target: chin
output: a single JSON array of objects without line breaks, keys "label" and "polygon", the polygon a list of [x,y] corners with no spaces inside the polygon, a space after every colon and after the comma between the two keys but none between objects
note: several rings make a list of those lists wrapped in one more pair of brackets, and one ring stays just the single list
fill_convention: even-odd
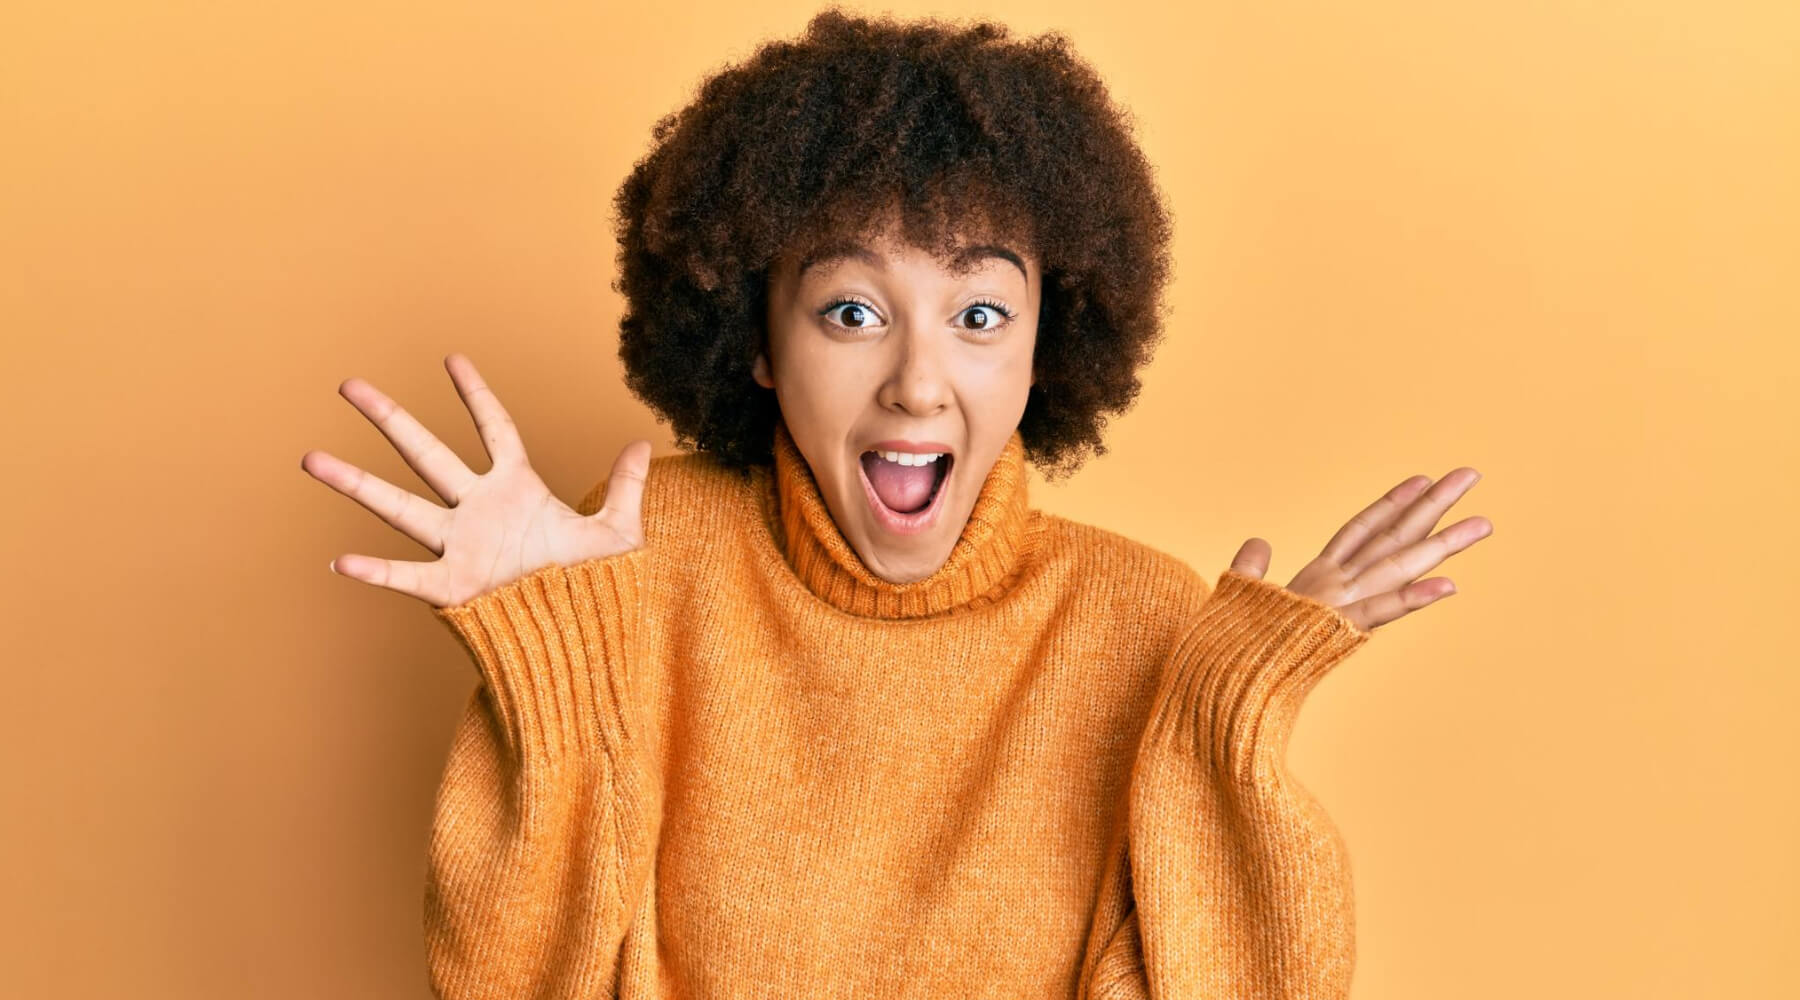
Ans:
[{"label": "chin", "polygon": [[948,552],[948,548],[942,555],[915,566],[904,559],[888,559],[872,558],[875,553],[861,553],[863,564],[875,575],[889,583],[901,585],[922,581],[934,574],[947,560]]},{"label": "chin", "polygon": [[909,533],[896,533],[878,522],[867,495],[859,493],[853,499],[864,506],[857,513],[856,524],[862,537],[850,542],[863,564],[876,576],[890,583],[901,585],[927,579],[945,564],[966,523],[969,511],[937,510],[930,528]]}]

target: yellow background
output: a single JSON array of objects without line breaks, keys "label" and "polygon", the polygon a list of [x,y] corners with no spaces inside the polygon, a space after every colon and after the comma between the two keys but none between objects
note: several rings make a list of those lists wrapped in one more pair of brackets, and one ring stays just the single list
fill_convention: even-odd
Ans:
[{"label": "yellow background", "polygon": [[[1177,220],[1169,332],[1135,409],[1110,426],[1111,454],[1035,502],[1179,554],[1212,581],[1252,534],[1273,543],[1271,579],[1285,584],[1349,516],[1406,476],[1474,465],[1485,478],[1443,521],[1484,514],[1496,533],[1440,568],[1462,592],[1389,625],[1312,694],[1289,763],[1339,823],[1356,863],[1361,999],[1800,996],[1800,674],[1795,659],[1797,336],[1800,324],[1800,6],[1791,3],[1357,2],[1175,5],[1037,1],[882,10],[994,15],[1022,34],[1062,29],[1132,111]],[[468,352],[509,407],[546,482],[573,504],[633,437],[671,440],[619,378],[610,200],[661,115],[686,103],[705,74],[803,26],[814,4],[528,5],[332,1],[304,5],[50,2],[11,8],[0,26],[0,304],[4,351],[6,698],[0,950],[8,995],[22,997],[425,997],[420,900],[432,796],[474,670],[425,605],[327,571],[345,552],[424,560],[431,555],[298,467],[315,447],[432,496],[335,387],[354,374],[390,392],[480,471],[487,463],[441,359]]]}]

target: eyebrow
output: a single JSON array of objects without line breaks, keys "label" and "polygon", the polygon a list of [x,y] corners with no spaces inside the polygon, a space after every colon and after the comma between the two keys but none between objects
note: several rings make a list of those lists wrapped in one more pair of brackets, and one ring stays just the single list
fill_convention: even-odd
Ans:
[{"label": "eyebrow", "polygon": [[[797,277],[803,277],[807,270],[814,265],[828,265],[847,258],[859,259],[874,268],[886,270],[886,261],[865,246],[844,242],[838,242],[818,247],[805,256],[800,264]],[[1029,276],[1023,261],[1017,253],[1003,246],[984,244],[967,248],[956,255],[954,261],[959,264],[992,258],[998,258],[1012,263],[1029,284]]]}]

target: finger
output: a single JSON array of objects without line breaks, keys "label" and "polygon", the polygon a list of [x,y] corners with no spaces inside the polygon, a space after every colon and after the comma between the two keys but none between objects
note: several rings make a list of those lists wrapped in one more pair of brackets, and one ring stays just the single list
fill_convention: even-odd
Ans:
[{"label": "finger", "polygon": [[473,416],[491,463],[495,466],[526,463],[525,451],[513,420],[467,356],[462,354],[451,354],[445,358],[445,365],[463,401]]},{"label": "finger", "polygon": [[1477,471],[1468,467],[1461,467],[1449,473],[1432,485],[1366,540],[1340,566],[1353,580],[1365,570],[1400,549],[1422,538],[1436,526],[1446,510],[1481,478]]},{"label": "finger", "polygon": [[1392,590],[1341,606],[1337,610],[1370,630],[1399,618],[1456,592],[1453,583],[1446,577],[1435,577],[1430,579],[1416,581],[1396,590]]},{"label": "finger", "polygon": [[349,553],[331,561],[331,568],[339,574],[416,598],[436,607],[442,607],[446,602],[438,592],[437,575],[430,570],[436,563],[391,560]]},{"label": "finger", "polygon": [[308,474],[358,503],[435,554],[442,554],[451,516],[450,512],[353,465],[342,461],[324,451],[314,450],[303,456],[301,466]]},{"label": "finger", "polygon": [[1432,483],[1428,476],[1416,475],[1399,484],[1356,515],[1335,534],[1321,551],[1320,557],[1341,568],[1348,562],[1352,554],[1376,531],[1388,524]]},{"label": "finger", "polygon": [[638,545],[642,543],[642,520],[641,503],[653,445],[647,439],[629,443],[614,460],[605,492],[605,501],[597,516],[612,515],[626,522],[636,533],[629,539]]},{"label": "finger", "polygon": [[1271,559],[1271,548],[1268,542],[1258,537],[1252,537],[1240,547],[1230,566],[1232,570],[1248,575],[1260,580],[1266,573]]},{"label": "finger", "polygon": [[1389,554],[1372,566],[1365,567],[1350,583],[1354,593],[1382,593],[1392,591],[1408,584],[1440,564],[1450,556],[1471,546],[1492,533],[1492,523],[1483,517],[1471,517],[1460,521],[1429,537]]},{"label": "finger", "polygon": [[339,391],[348,401],[373,422],[422,480],[450,506],[455,506],[478,476],[465,465],[458,456],[400,406],[365,380],[353,377],[340,385]]}]

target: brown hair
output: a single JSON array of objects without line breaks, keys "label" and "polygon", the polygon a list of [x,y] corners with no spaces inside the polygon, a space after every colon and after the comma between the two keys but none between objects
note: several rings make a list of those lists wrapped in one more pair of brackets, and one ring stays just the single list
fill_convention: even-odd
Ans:
[{"label": "brown hair", "polygon": [[1147,162],[1131,136],[1130,113],[1113,106],[1102,83],[1058,32],[1015,41],[1002,24],[866,18],[830,6],[812,18],[800,38],[765,43],[747,60],[706,78],[692,104],[656,122],[653,148],[635,167],[615,197],[620,292],[625,299],[619,352],[630,391],[671,424],[679,442],[734,467],[769,463],[778,401],[750,377],[754,355],[766,345],[767,270],[783,255],[871,234],[895,212],[907,241],[949,260],[967,234],[1028,249],[1042,264],[1043,283],[1032,387],[1019,425],[1028,456],[1051,480],[1075,471],[1090,450],[1103,455],[1104,414],[1128,410],[1141,386],[1136,374],[1161,338],[1160,298],[1169,270],[1170,221]]}]

